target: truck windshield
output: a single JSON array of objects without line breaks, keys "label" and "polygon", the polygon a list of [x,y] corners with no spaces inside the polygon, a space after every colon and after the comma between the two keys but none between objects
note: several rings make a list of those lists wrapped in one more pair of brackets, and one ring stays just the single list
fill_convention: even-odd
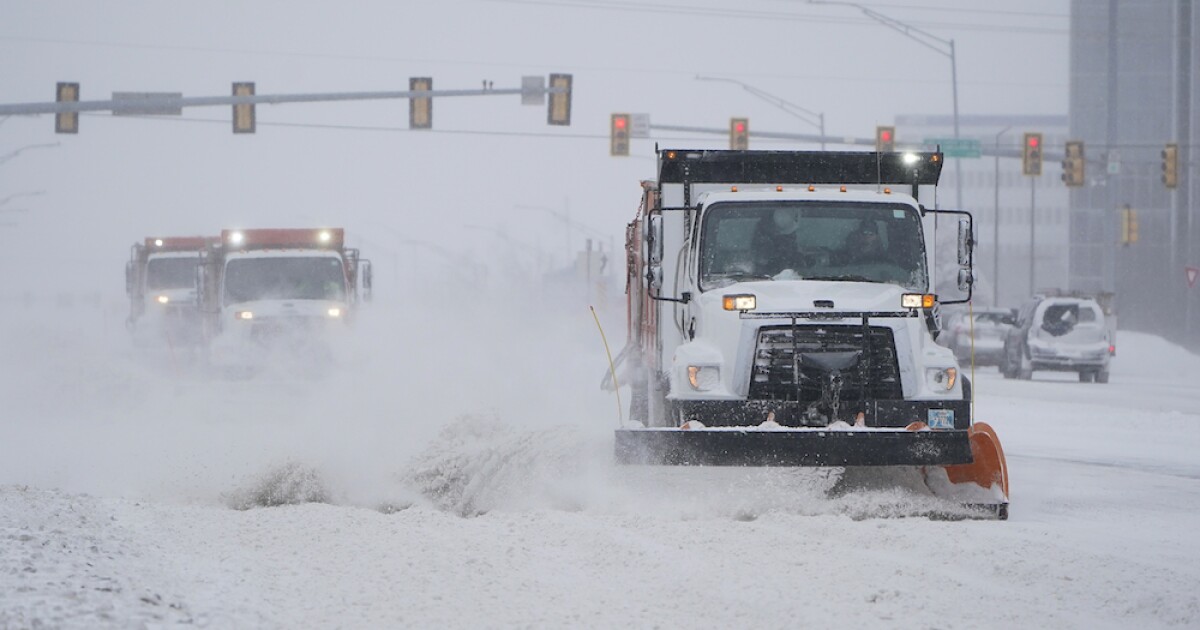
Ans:
[{"label": "truck windshield", "polygon": [[700,286],[702,290],[716,289],[746,280],[817,280],[892,283],[911,291],[924,292],[928,285],[921,220],[915,208],[904,204],[893,204],[805,201],[748,201],[744,202],[719,202],[709,207],[703,219],[700,252]]},{"label": "truck windshield", "polygon": [[147,263],[146,276],[146,288],[151,291],[162,290],[192,288],[195,284],[196,269],[200,261],[198,253],[196,256],[151,258]]},{"label": "truck windshield", "polygon": [[235,259],[228,262],[225,269],[225,303],[229,304],[266,299],[280,299],[345,300],[345,278],[341,259],[329,257],[264,257]]}]

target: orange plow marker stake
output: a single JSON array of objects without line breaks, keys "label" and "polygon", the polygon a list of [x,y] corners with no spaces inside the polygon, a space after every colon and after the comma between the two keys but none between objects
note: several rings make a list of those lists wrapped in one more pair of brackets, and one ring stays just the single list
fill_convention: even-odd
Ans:
[{"label": "orange plow marker stake", "polygon": [[945,470],[950,481],[955,484],[971,482],[985,488],[989,488],[999,483],[1006,499],[1009,494],[1009,483],[1005,457],[999,440],[993,429],[987,423],[976,423],[969,429],[969,438],[973,460],[970,464],[946,466]]}]

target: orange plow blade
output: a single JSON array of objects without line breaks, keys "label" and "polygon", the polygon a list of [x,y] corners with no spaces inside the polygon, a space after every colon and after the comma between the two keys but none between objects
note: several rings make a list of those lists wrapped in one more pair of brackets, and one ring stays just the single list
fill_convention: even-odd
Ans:
[{"label": "orange plow blade", "polygon": [[971,427],[968,433],[973,462],[969,464],[946,466],[945,470],[950,481],[955,484],[973,483],[985,489],[992,488],[998,484],[1005,500],[1009,497],[1009,482],[1005,456],[999,439],[993,429],[986,423],[978,422]]}]

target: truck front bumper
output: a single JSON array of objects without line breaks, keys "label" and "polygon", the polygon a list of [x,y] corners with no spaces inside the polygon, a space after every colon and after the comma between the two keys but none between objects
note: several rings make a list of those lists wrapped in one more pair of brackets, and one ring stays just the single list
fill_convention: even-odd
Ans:
[{"label": "truck front bumper", "polygon": [[[914,422],[924,422],[933,428],[966,430],[971,425],[970,402],[966,400],[876,400],[845,400],[840,403],[836,417],[816,421],[818,429],[838,420],[854,425],[858,413],[863,412],[866,426],[870,428],[903,428]],[[755,427],[770,418],[783,427],[806,427],[811,423],[804,416],[810,404],[792,401],[758,400],[701,400],[669,399],[669,403],[683,420],[696,420],[710,427]]]},{"label": "truck front bumper", "polygon": [[616,430],[615,453],[617,463],[626,465],[771,466],[908,466],[965,464],[973,461],[967,430],[911,431],[900,429],[779,429],[773,430],[725,428],[715,429],[633,428]]}]

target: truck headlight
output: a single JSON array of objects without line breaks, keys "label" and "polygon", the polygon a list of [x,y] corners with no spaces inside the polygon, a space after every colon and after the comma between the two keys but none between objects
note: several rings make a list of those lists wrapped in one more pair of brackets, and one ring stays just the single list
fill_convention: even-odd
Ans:
[{"label": "truck headlight", "polygon": [[933,308],[935,301],[935,296],[932,294],[902,294],[901,303],[902,308],[914,309],[921,308]]},{"label": "truck headlight", "polygon": [[687,366],[689,383],[694,390],[701,391],[708,391],[717,388],[719,384],[719,368],[715,366]]},{"label": "truck headlight", "polygon": [[244,320],[250,320],[254,318],[254,315],[252,311],[236,311],[235,314],[235,319]]},{"label": "truck headlight", "polygon": [[156,301],[160,304],[166,304],[170,301],[168,296],[164,295],[160,295],[156,297]]},{"label": "truck headlight", "polygon": [[933,368],[927,370],[927,380],[931,388],[937,391],[949,391],[953,389],[957,378],[957,369],[953,367],[948,368]]},{"label": "truck headlight", "polygon": [[735,310],[740,311],[748,311],[756,309],[756,299],[755,295],[749,294],[740,294],[738,295],[729,295],[723,296],[723,306],[724,310],[731,311]]},{"label": "truck headlight", "polygon": [[340,318],[342,315],[342,309],[337,307],[327,309],[327,315],[331,318]]}]

